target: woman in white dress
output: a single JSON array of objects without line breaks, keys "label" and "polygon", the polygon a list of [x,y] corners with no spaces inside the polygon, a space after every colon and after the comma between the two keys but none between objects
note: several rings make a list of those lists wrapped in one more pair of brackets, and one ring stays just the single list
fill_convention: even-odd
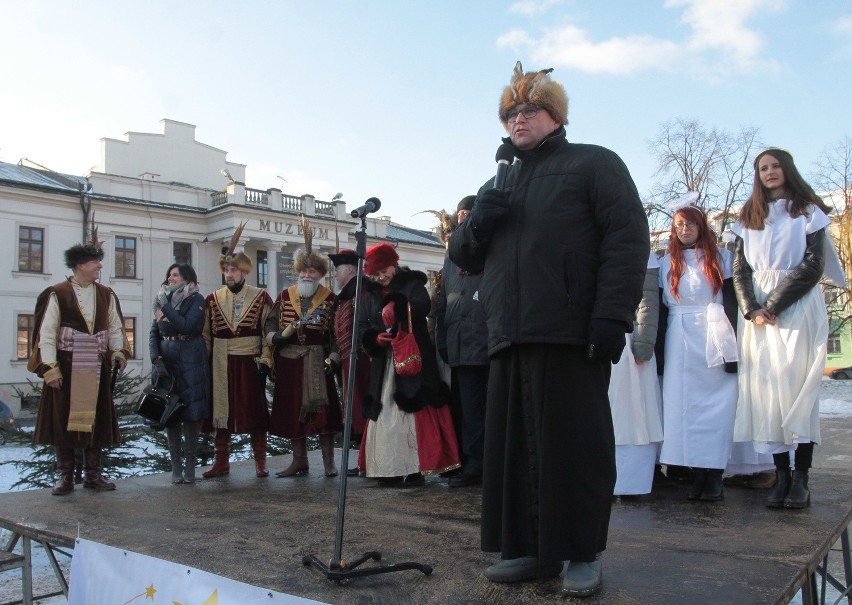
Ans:
[{"label": "woman in white dress", "polygon": [[731,452],[737,396],[737,381],[734,368],[737,355],[735,336],[728,314],[736,317],[736,304],[731,277],[732,255],[728,250],[717,248],[715,237],[709,227],[703,209],[690,205],[678,209],[674,214],[668,252],[660,264],[660,285],[663,303],[668,311],[665,332],[663,387],[664,437],[660,458],[662,464],[693,467],[694,481],[687,494],[689,500],[718,501],[723,499],[722,475]]},{"label": "woman in white dress", "polygon": [[[819,412],[819,390],[827,353],[828,319],[822,295],[817,285],[824,272],[839,285],[845,281],[827,231],[829,209],[800,175],[789,152],[774,147],[760,153],[754,161],[755,175],[752,195],[744,205],[733,231],[737,235],[734,268],[734,279],[740,310],[747,321],[740,323],[741,364],[739,378],[739,401],[735,426],[735,440],[754,441],[756,450],[773,454],[778,482],[765,503],[770,508],[803,508],[809,505],[808,473],[812,460],[814,445],[820,441]],[[795,450],[795,472],[791,475],[789,454]]]},{"label": "woman in white dress", "polygon": [[619,362],[613,365],[609,391],[616,445],[616,457],[617,479],[613,495],[624,497],[644,495],[651,492],[655,465],[663,436],[662,423],[662,402],[654,352],[659,316],[659,261],[653,251],[649,258],[642,301],[638,308],[633,332],[627,335],[627,344]]}]

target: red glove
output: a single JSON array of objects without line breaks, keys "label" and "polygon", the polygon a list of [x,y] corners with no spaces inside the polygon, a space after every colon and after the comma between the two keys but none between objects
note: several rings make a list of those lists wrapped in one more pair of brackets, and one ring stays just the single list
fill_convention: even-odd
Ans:
[{"label": "red glove", "polygon": [[393,340],[393,336],[389,333],[385,332],[382,332],[377,335],[376,340],[377,345],[384,347],[390,346]]},{"label": "red glove", "polygon": [[382,310],[382,317],[385,327],[393,327],[395,323],[394,303],[389,301]]}]

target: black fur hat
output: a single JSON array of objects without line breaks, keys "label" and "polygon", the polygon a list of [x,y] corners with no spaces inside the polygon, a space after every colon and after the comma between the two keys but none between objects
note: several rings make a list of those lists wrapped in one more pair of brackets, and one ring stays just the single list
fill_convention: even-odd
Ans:
[{"label": "black fur hat", "polygon": [[68,249],[64,253],[65,261],[67,268],[74,269],[78,265],[94,260],[101,261],[104,257],[104,253],[100,246],[90,243],[84,244],[77,244]]}]

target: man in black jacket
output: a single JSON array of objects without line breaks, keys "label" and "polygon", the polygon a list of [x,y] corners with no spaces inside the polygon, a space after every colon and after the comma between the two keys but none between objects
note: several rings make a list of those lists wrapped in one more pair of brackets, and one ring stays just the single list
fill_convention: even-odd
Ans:
[{"label": "man in black jacket", "polygon": [[450,257],[465,271],[484,271],[479,292],[486,313],[491,361],[485,429],[482,518],[482,550],[501,553],[501,561],[485,570],[486,577],[495,582],[514,582],[558,575],[568,560],[562,591],[571,596],[588,596],[600,590],[602,571],[601,554],[606,545],[615,475],[614,437],[607,393],[611,364],[619,359],[641,295],[649,246],[648,224],[636,188],[624,163],[612,151],[598,146],[569,143],[565,137],[568,101],[562,85],[550,79],[549,70],[524,73],[519,61],[501,99],[499,115],[516,159],[501,190],[491,180],[481,188],[470,216],[450,238]]},{"label": "man in black jacket", "polygon": [[[441,292],[438,298],[436,340],[437,348],[444,361],[455,370],[453,379],[457,380],[462,413],[462,430],[463,468],[461,473],[450,478],[449,487],[465,487],[480,484],[482,478],[484,422],[486,405],[489,363],[485,314],[479,299],[481,273],[465,271],[457,266],[447,255],[444,260]],[[469,214],[476,196],[462,198],[457,207],[457,223],[462,223]]]}]

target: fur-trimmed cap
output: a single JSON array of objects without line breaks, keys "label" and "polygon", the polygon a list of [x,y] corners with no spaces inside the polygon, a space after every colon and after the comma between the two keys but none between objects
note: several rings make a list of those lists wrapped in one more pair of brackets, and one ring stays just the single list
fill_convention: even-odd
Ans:
[{"label": "fur-trimmed cap", "polygon": [[563,125],[568,124],[568,98],[564,88],[560,83],[551,79],[549,75],[553,68],[546,69],[535,72],[523,72],[522,64],[519,60],[516,65],[509,85],[505,87],[501,96],[499,107],[499,119],[505,124],[509,123],[505,117],[508,111],[521,104],[532,104],[544,108],[555,121]]},{"label": "fur-trimmed cap", "polygon": [[246,223],[244,221],[236,228],[229,245],[225,253],[219,257],[219,261],[220,271],[224,272],[226,266],[233,266],[245,273],[251,273],[253,266],[251,259],[243,252],[234,253],[234,251],[238,243]]},{"label": "fur-trimmed cap", "polygon": [[377,243],[367,249],[364,270],[365,275],[372,275],[387,268],[398,264],[399,258],[398,254],[393,246],[387,243]]},{"label": "fur-trimmed cap", "polygon": [[312,243],[313,234],[311,226],[308,220],[302,214],[300,217],[300,225],[303,235],[305,243],[305,248],[297,250],[294,254],[294,258],[293,267],[296,272],[300,272],[305,269],[312,267],[318,270],[324,275],[328,274],[329,266],[329,260],[327,256],[318,253],[313,250]]},{"label": "fur-trimmed cap", "polygon": [[104,253],[100,246],[90,243],[77,244],[66,250],[64,254],[66,266],[71,269],[75,269],[77,265],[86,263],[93,260],[101,261],[104,257]]}]

